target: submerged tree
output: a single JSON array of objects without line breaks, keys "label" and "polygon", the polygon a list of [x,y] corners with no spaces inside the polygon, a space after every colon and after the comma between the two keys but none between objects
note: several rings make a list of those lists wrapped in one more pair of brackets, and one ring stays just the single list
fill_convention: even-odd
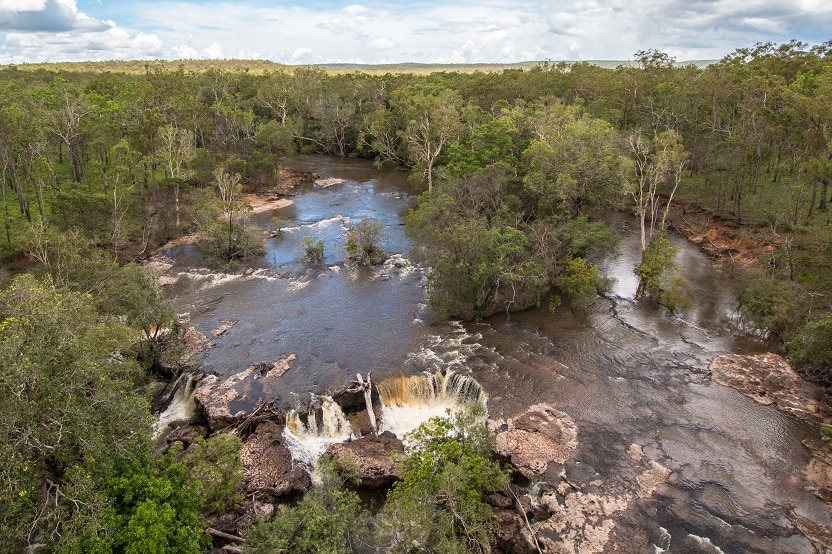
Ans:
[{"label": "submerged tree", "polygon": [[[384,225],[381,221],[368,216],[364,216],[359,223],[351,225],[347,232],[347,243],[346,247],[349,255],[357,259],[360,264],[365,265],[373,265],[381,263],[384,259],[386,254],[381,247],[381,243],[384,233]],[[321,244],[321,253],[323,247]]]}]

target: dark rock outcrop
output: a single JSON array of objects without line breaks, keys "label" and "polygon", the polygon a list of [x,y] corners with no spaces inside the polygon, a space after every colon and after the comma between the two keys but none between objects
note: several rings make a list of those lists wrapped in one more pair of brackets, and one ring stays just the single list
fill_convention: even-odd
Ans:
[{"label": "dark rock outcrop", "polygon": [[302,467],[293,465],[291,454],[284,442],[282,435],[283,428],[272,421],[261,424],[242,446],[240,456],[246,472],[245,483],[246,494],[262,493],[276,497],[284,496],[305,491],[311,486],[311,480],[308,474]]},{"label": "dark rock outcrop", "polygon": [[230,376],[221,381],[213,376],[206,377],[195,391],[194,401],[207,422],[211,432],[227,428],[241,422],[263,399],[274,400],[278,386],[277,379],[290,369],[291,363],[297,359],[296,354],[288,354],[271,363],[252,364],[244,370]]},{"label": "dark rock outcrop", "polygon": [[401,478],[401,462],[405,456],[403,444],[394,434],[388,431],[381,434],[377,437],[368,435],[352,441],[334,444],[329,449],[329,453],[339,462],[356,464],[360,470],[362,486],[373,488],[381,488],[386,487]]}]

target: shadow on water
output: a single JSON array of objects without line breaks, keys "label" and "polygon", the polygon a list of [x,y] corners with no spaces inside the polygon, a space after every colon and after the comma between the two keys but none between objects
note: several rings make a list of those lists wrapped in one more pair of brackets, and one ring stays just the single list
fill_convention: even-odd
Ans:
[{"label": "shadow on water", "polygon": [[[371,372],[376,383],[384,377],[449,371],[476,379],[487,393],[489,414],[495,418],[510,418],[534,403],[547,402],[568,413],[577,423],[580,444],[576,463],[566,469],[572,480],[599,478],[603,487],[634,488],[638,471],[629,452],[634,443],[650,458],[673,472],[652,496],[634,503],[618,521],[619,533],[646,536],[656,548],[643,551],[698,552],[815,552],[788,517],[793,509],[821,525],[829,525],[827,509],[799,485],[809,455],[799,442],[811,432],[807,426],[711,381],[706,367],[713,357],[724,352],[755,353],[763,347],[732,332],[731,318],[736,304],[728,276],[690,244],[674,238],[682,267],[693,288],[694,308],[680,319],[653,305],[633,302],[636,283],[632,270],[640,253],[633,225],[622,217],[610,220],[621,236],[620,255],[604,264],[603,270],[616,279],[611,295],[596,300],[584,314],[572,314],[566,307],[551,315],[543,309],[495,316],[482,323],[430,325],[425,271],[407,262],[408,241],[401,223],[416,194],[402,172],[380,171],[364,161],[305,157],[293,160],[291,166],[348,181],[325,190],[306,184],[290,207],[257,216],[259,224],[268,227],[273,216],[280,218],[283,231],[271,240],[253,275],[207,269],[193,246],[171,250],[179,283],[173,288],[177,311],[190,313],[193,323],[206,334],[224,320],[237,322],[202,359],[203,370],[226,376],[251,364],[274,361],[287,352],[298,355],[290,370],[258,394],[277,396],[286,404],[345,386],[357,372]],[[383,267],[357,268],[346,262],[344,234],[349,223],[372,216],[385,223],[384,250],[397,256]],[[324,263],[313,265],[299,261],[302,236],[325,241]]]}]

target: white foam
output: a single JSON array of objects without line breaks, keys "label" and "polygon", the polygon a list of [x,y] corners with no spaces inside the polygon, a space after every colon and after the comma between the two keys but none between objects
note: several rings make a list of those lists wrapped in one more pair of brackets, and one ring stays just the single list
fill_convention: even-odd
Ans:
[{"label": "white foam", "polygon": [[306,423],[302,420],[299,413],[293,410],[286,414],[286,425],[283,432],[283,436],[294,460],[305,464],[314,478],[317,465],[320,458],[326,451],[330,445],[344,441],[352,437],[352,429],[341,408],[330,396],[317,397],[320,401],[320,408],[309,410]]},{"label": "white foam", "polygon": [[192,375],[189,373],[180,375],[176,391],[165,409],[160,413],[155,425],[154,433],[154,437],[158,437],[172,424],[179,422],[187,422],[194,413],[196,406],[194,399],[195,386],[195,382]]},{"label": "white foam", "polygon": [[279,230],[283,233],[294,233],[301,230],[321,230],[335,225],[339,225],[344,227],[350,223],[350,218],[348,217],[338,215],[333,217],[310,223],[304,223],[290,227],[284,227]]},{"label": "white foam", "polygon": [[458,401],[447,400],[431,402],[417,405],[409,405],[381,406],[381,422],[379,426],[379,431],[389,431],[393,433],[401,440],[405,440],[405,435],[433,417],[446,417],[449,409],[452,413],[461,410],[463,406]]}]

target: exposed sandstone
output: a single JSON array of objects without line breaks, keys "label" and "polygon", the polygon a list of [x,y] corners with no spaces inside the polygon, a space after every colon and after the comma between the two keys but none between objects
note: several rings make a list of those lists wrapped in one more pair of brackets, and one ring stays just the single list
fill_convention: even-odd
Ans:
[{"label": "exposed sandstone", "polygon": [[545,404],[538,404],[528,408],[526,412],[507,422],[507,430],[499,432],[496,437],[496,451],[510,460],[523,476],[529,479],[539,478],[547,469],[551,463],[564,464],[577,447],[577,429],[573,420],[565,413]]},{"label": "exposed sandstone", "polygon": [[773,405],[782,411],[793,415],[799,418],[817,423],[823,423],[824,419],[821,415],[817,400],[820,388],[802,379],[782,356],[771,353],[756,355],[748,355],[728,354],[716,357],[709,366],[712,378],[715,382],[734,388],[762,405]]},{"label": "exposed sandstone", "polygon": [[[266,397],[272,401],[274,388],[269,382],[280,377],[291,367],[291,363],[298,358],[295,354],[288,354],[271,363],[262,363],[250,365],[244,370],[219,381],[216,377],[206,378],[195,391],[194,399],[204,416],[212,432],[229,427],[239,422],[248,415],[250,410]],[[232,407],[236,403],[242,403],[247,409]]]}]

